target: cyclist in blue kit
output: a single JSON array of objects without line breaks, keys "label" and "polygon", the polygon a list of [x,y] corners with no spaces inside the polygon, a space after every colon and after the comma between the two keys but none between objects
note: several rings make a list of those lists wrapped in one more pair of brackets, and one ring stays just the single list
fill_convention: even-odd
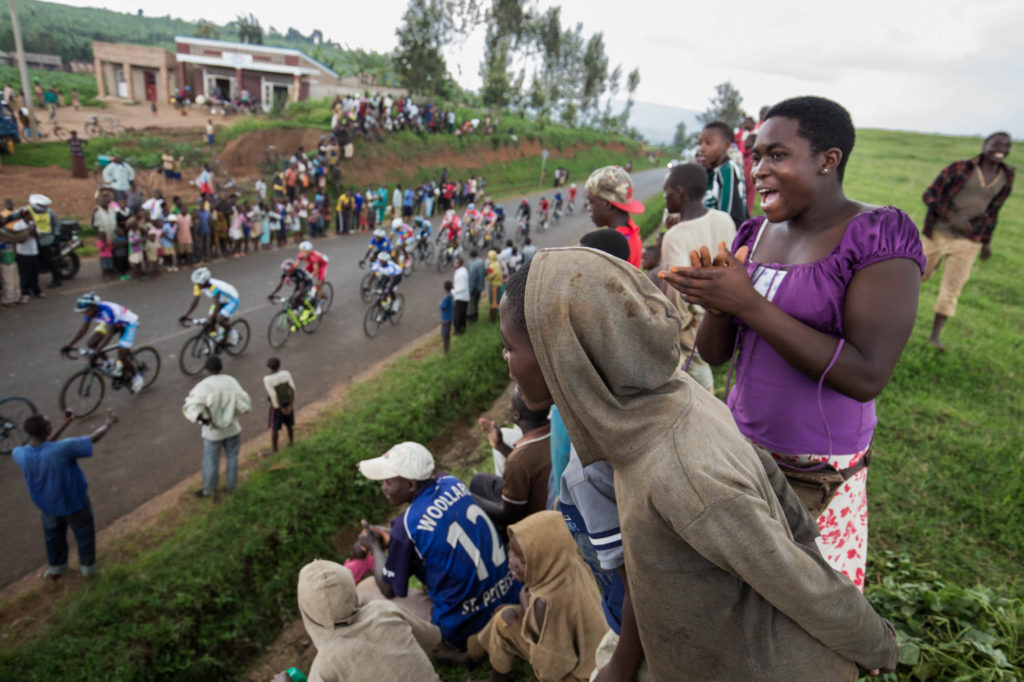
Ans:
[{"label": "cyclist in blue kit", "polygon": [[93,335],[87,345],[94,351],[98,351],[106,339],[114,334],[119,334],[118,355],[124,378],[130,380],[130,390],[134,393],[140,391],[144,383],[144,377],[134,369],[131,352],[139,324],[139,317],[126,307],[109,301],[104,301],[95,293],[86,293],[76,299],[74,310],[84,314],[82,326],[70,342],[61,348],[60,354],[67,355],[77,341],[85,335],[92,321],[98,322]]},{"label": "cyclist in blue kit", "polygon": [[385,598],[408,597],[409,579],[414,575],[422,582],[432,603],[431,622],[439,628],[444,642],[460,650],[465,650],[467,638],[484,628],[498,606],[517,603],[520,586],[509,572],[506,553],[497,531],[485,512],[475,503],[467,487],[454,476],[434,473],[434,458],[423,445],[407,441],[394,446],[382,456],[359,463],[360,472],[368,479],[381,481],[381,488],[390,506],[409,505],[406,511],[393,520],[387,541],[375,530],[367,526],[360,536],[359,543],[374,555],[374,581]]}]

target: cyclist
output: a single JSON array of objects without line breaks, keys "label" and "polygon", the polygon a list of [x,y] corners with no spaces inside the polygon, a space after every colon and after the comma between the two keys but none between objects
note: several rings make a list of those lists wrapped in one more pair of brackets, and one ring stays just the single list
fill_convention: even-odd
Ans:
[{"label": "cyclist", "polygon": [[546,224],[548,219],[548,215],[550,207],[550,203],[546,197],[541,197],[538,203],[538,207],[539,221]]},{"label": "cyclist", "polygon": [[322,286],[325,280],[329,261],[328,257],[322,253],[313,249],[313,244],[306,239],[298,245],[299,250],[296,267],[304,265],[307,272],[314,276],[315,282],[314,287],[316,294],[316,313],[321,315],[322,299],[323,295]]},{"label": "cyclist", "polygon": [[576,183],[572,183],[569,189],[568,196],[568,208],[571,213],[575,210],[575,203],[577,195],[577,187]]},{"label": "cyclist", "polygon": [[403,271],[399,264],[395,263],[388,252],[382,250],[372,264],[372,271],[382,279],[384,304],[385,308],[390,306],[393,293],[402,279]]},{"label": "cyclist", "polygon": [[516,215],[517,220],[522,221],[525,233],[528,234],[530,225],[531,213],[531,207],[528,198],[523,198],[517,210]]},{"label": "cyclist", "polygon": [[563,199],[562,195],[560,191],[556,191],[554,195],[554,214],[556,218],[561,216],[563,211]]},{"label": "cyclist", "polygon": [[398,264],[405,270],[411,262],[408,250],[408,247],[414,234],[412,228],[405,224],[401,218],[394,218],[391,223],[392,233],[392,243],[394,247],[392,255]]},{"label": "cyclist", "polygon": [[432,225],[429,220],[421,216],[416,216],[414,220],[414,228],[416,236],[421,240],[426,241],[432,233]]},{"label": "cyclist", "polygon": [[188,309],[178,320],[182,323],[186,322],[204,294],[214,301],[210,309],[210,313],[204,326],[205,332],[212,332],[218,325],[223,332],[217,336],[218,342],[226,333],[228,344],[234,344],[238,342],[238,333],[230,328],[230,318],[237,310],[240,304],[240,300],[236,288],[227,282],[212,277],[208,267],[200,267],[191,273],[191,280],[194,285],[192,302]]},{"label": "cyclist", "polygon": [[496,225],[498,220],[498,214],[495,209],[493,202],[488,201],[484,206],[483,210],[481,213],[481,220],[485,229],[488,233],[492,232]]},{"label": "cyclist", "polygon": [[268,299],[273,301],[276,294],[287,281],[293,288],[292,294],[289,298],[291,307],[297,310],[303,310],[299,318],[304,322],[308,319],[309,311],[305,309],[304,303],[310,296],[314,287],[314,281],[312,276],[307,270],[297,267],[297,262],[290,258],[284,260],[281,265],[281,278],[274,290],[268,295]]},{"label": "cyclist", "polygon": [[474,203],[469,203],[463,216],[462,221],[470,232],[475,232],[475,230],[479,229],[482,216],[480,212],[476,208]]},{"label": "cyclist", "polygon": [[437,238],[438,243],[447,232],[447,246],[457,246],[461,233],[461,222],[455,210],[449,209],[445,214],[441,224]]},{"label": "cyclist", "polygon": [[[130,389],[134,394],[142,388],[144,381],[143,376],[135,370],[130,350],[133,345],[139,324],[138,316],[124,306],[108,301],[102,301],[97,293],[87,293],[77,298],[74,307],[75,311],[84,313],[83,324],[71,341],[60,349],[61,355],[67,355],[78,340],[84,336],[93,320],[98,322],[93,335],[87,344],[94,352],[101,348],[104,340],[112,333],[120,336],[118,343],[118,363],[121,368],[121,376],[130,380]],[[115,365],[115,376],[119,374]],[[92,363],[97,359],[93,355]]]},{"label": "cyclist", "polygon": [[391,252],[391,244],[384,229],[376,228],[373,233],[367,250],[360,262],[360,266],[366,265],[367,260],[375,260],[377,255],[381,252]]}]

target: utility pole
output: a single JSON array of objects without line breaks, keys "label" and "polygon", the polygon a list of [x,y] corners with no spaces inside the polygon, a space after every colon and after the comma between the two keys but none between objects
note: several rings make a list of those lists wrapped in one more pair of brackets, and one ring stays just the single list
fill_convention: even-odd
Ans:
[{"label": "utility pole", "polygon": [[17,13],[15,4],[15,0],[8,0],[12,22],[15,45],[15,51],[18,59],[23,95],[23,106],[28,110],[27,125],[28,138],[31,140],[33,130],[32,125],[34,120],[31,102],[32,98],[30,89],[25,56]]}]

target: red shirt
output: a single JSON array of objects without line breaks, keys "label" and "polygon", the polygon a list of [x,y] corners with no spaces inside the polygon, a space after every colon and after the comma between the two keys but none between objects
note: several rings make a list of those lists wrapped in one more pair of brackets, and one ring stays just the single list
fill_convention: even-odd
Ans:
[{"label": "red shirt", "polygon": [[301,262],[306,260],[306,270],[312,274],[315,272],[318,280],[323,281],[325,277],[328,265],[328,258],[319,252],[314,250],[308,253],[300,253],[297,259]]},{"label": "red shirt", "polygon": [[642,240],[639,234],[639,227],[634,223],[630,217],[627,225],[615,229],[625,236],[628,240],[630,251],[629,262],[636,267],[641,268],[643,248]]}]

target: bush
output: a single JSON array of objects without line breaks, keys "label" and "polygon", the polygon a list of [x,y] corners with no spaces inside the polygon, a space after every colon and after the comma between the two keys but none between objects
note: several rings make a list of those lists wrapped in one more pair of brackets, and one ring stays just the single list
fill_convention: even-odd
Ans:
[{"label": "bush", "polygon": [[0,654],[0,679],[43,680],[146,679],[203,680],[234,678],[296,616],[295,587],[298,569],[314,557],[337,557],[331,544],[340,524],[385,516],[385,504],[377,484],[363,479],[354,467],[357,461],[378,455],[396,442],[412,440],[428,443],[452,420],[468,418],[487,408],[507,384],[508,370],[500,355],[497,328],[481,322],[455,341],[450,357],[435,351],[420,359],[402,358],[372,381],[353,387],[340,411],[329,417],[317,431],[259,469],[235,492],[207,514],[185,523],[168,542],[130,563],[105,569],[94,582],[57,604],[51,621],[38,638]]}]

